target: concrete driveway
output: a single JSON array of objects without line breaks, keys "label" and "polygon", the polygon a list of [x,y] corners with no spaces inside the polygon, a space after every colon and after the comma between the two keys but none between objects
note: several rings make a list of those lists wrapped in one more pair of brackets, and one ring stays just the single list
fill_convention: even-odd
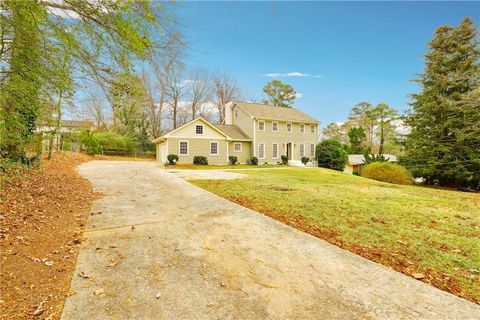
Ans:
[{"label": "concrete driveway", "polygon": [[133,162],[93,161],[79,166],[79,172],[93,183],[96,190],[104,195],[94,203],[86,230],[86,240],[82,245],[71,290],[76,293],[67,299],[61,319],[480,319],[480,307],[348,252],[191,185],[176,175],[166,172],[155,162]]}]

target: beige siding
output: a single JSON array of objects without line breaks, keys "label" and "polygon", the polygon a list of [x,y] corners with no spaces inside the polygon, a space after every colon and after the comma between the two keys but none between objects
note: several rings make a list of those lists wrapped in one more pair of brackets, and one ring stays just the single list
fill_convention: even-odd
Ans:
[{"label": "beige siding", "polygon": [[[179,159],[179,163],[192,164],[194,156],[206,156],[208,160],[209,164],[216,165],[223,165],[228,163],[227,148],[227,143],[226,139],[210,139],[196,138],[192,139],[178,138],[168,138],[168,154],[174,154],[178,155]],[[180,155],[179,144],[180,141],[188,141],[188,155]],[[218,155],[210,155],[210,142],[218,142],[219,148]]]},{"label": "beige siding", "polygon": [[[249,136],[252,140],[254,139],[253,128],[254,120],[242,109],[235,105],[232,113],[233,119],[233,124],[236,125]],[[238,111],[238,115],[235,119],[235,109],[239,110]]]},{"label": "beige siding", "polygon": [[[171,137],[180,138],[192,138],[213,139],[225,139],[225,135],[222,134],[217,130],[213,128],[200,119],[196,120],[175,132],[167,136]],[[196,134],[196,125],[203,125],[203,134]]]},{"label": "beige siding", "polygon": [[[251,142],[246,142],[234,141],[229,143],[229,155],[233,156],[237,156],[239,163],[243,164],[247,163],[247,161],[251,156]],[[241,152],[235,152],[234,145],[236,143],[241,143],[242,147]]]},{"label": "beige siding", "polygon": [[[265,159],[259,159],[259,163],[274,163],[281,162],[281,155],[287,155],[286,148],[287,143],[292,143],[292,160],[300,160],[301,157],[300,152],[300,144],[305,144],[305,155],[310,158],[313,158],[310,152],[311,144],[317,145],[317,128],[316,124],[314,133],[311,133],[310,124],[305,124],[305,132],[300,134],[300,123],[292,123],[292,132],[286,132],[286,122],[278,122],[278,132],[272,131],[272,121],[265,121],[265,131],[259,131],[257,124],[255,148],[258,157],[258,144],[265,143]],[[274,143],[279,143],[279,153],[278,158],[272,158],[273,148]]]}]

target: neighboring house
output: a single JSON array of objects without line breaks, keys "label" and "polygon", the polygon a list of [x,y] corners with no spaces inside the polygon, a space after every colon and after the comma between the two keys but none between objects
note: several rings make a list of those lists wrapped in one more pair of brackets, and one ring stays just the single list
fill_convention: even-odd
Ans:
[{"label": "neighboring house", "polygon": [[179,156],[179,163],[193,163],[193,156],[206,156],[210,164],[228,164],[228,156],[237,156],[239,163],[245,163],[253,156],[257,157],[260,164],[267,163],[275,164],[281,162],[281,155],[287,155],[290,164],[301,164],[300,159],[304,156],[314,159],[318,133],[318,121],[297,109],[271,106],[262,104],[242,102],[232,102],[226,105],[225,125],[212,124],[202,117],[197,118],[186,124],[153,141],[157,146],[157,161],[167,162],[167,154],[175,154]]},{"label": "neighboring house", "polygon": [[[365,160],[364,155],[359,154],[355,154],[353,155],[348,155],[348,161],[345,167],[344,172],[347,173],[360,175],[361,171],[363,165],[365,165]],[[385,158],[390,162],[397,162],[397,159],[395,155],[388,154],[384,154]]]},{"label": "neighboring house", "polygon": [[[92,129],[94,126],[94,122],[87,120],[62,120],[59,130],[53,138],[53,147],[64,150],[64,139],[74,132],[78,132],[85,129]],[[50,135],[55,131],[55,126],[47,123],[39,123],[36,129],[36,133],[41,136],[42,146],[42,152],[46,152],[49,148],[50,140]],[[79,145],[72,141],[66,149],[70,151],[79,151]]]}]

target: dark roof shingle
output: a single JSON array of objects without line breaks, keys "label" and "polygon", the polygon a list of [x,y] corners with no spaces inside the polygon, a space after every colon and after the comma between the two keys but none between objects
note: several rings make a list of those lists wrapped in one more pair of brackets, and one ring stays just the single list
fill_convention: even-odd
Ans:
[{"label": "dark roof shingle", "polygon": [[211,124],[231,138],[233,139],[244,140],[250,140],[252,139],[237,126],[236,125],[216,124]]}]

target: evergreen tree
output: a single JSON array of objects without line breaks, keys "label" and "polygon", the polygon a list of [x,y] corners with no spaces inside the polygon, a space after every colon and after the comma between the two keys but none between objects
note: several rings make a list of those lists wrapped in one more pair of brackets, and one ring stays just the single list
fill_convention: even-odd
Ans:
[{"label": "evergreen tree", "polygon": [[366,151],[364,146],[365,144],[366,136],[365,129],[362,127],[354,127],[349,130],[348,134],[350,145],[348,149],[349,153],[352,154],[362,154]]},{"label": "evergreen tree", "polygon": [[339,171],[343,171],[348,160],[348,155],[341,143],[335,139],[327,139],[321,141],[316,147],[316,153],[318,166],[335,170]]},{"label": "evergreen tree", "polygon": [[406,155],[403,159],[404,164],[410,169],[414,176],[425,178],[428,183],[437,183],[441,185],[458,186],[468,186],[479,189],[480,179],[480,63],[479,33],[472,19],[466,17],[458,27],[446,25],[437,28],[433,40],[428,44],[429,48],[425,58],[425,70],[416,81],[421,87],[421,93],[411,95],[414,101],[411,105],[411,110],[407,117],[406,122],[411,128],[411,132],[406,141]]},{"label": "evergreen tree", "polygon": [[378,154],[383,155],[386,136],[392,133],[395,129],[393,125],[392,126],[392,121],[396,119],[397,114],[396,110],[392,109],[390,106],[385,103],[381,103],[370,110],[370,116],[374,124],[377,128],[377,135],[379,139],[379,149]]},{"label": "evergreen tree", "polygon": [[296,92],[292,86],[288,84],[284,83],[279,80],[272,80],[264,86],[263,91],[267,98],[264,101],[264,103],[269,104],[280,107],[287,107],[291,108],[296,98]]}]

